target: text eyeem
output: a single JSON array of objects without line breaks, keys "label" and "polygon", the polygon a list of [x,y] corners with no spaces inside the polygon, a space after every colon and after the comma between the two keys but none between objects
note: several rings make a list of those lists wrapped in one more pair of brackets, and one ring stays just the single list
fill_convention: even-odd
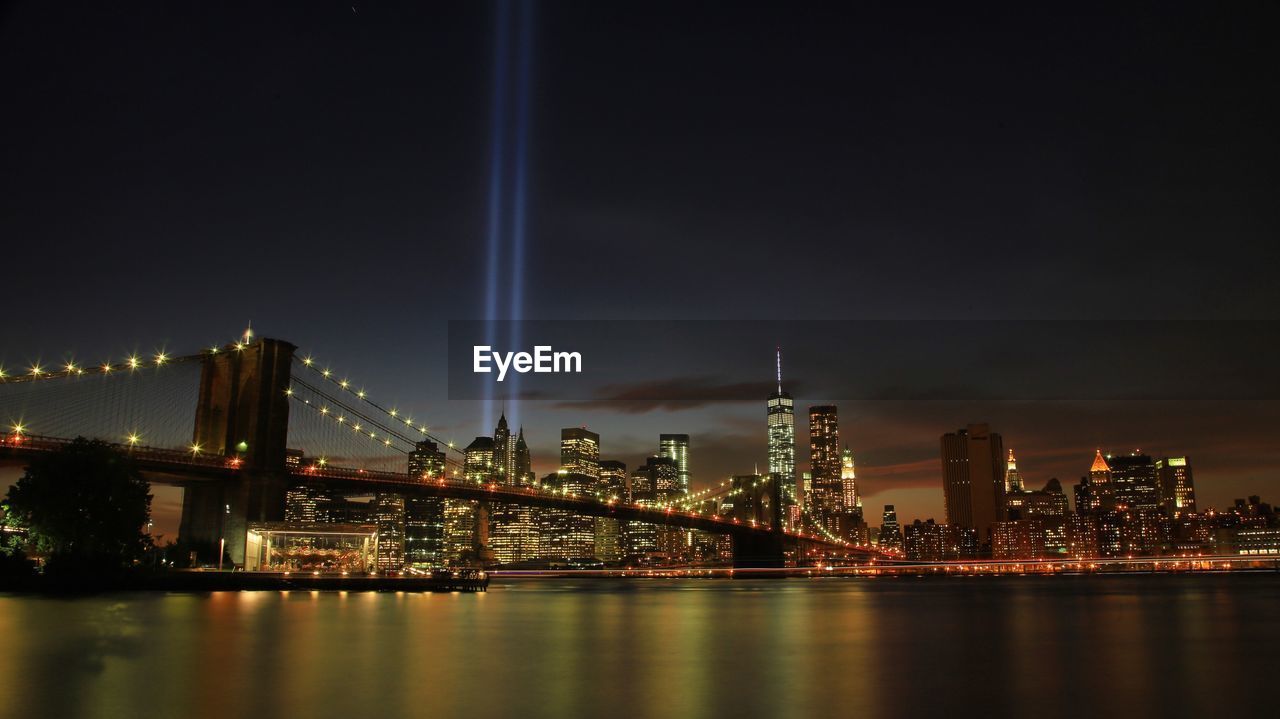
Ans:
[{"label": "text eyeem", "polygon": [[582,358],[579,352],[555,352],[551,346],[535,346],[532,354],[527,352],[494,352],[490,346],[473,346],[473,372],[478,373],[491,373],[496,365],[498,375],[497,382],[503,382],[509,369],[521,374],[530,372],[539,373],[581,373]]}]

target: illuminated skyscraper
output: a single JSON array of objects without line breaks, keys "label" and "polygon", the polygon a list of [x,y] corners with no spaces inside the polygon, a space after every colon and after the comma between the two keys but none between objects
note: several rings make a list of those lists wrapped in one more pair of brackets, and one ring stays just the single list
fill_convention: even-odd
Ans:
[{"label": "illuminated skyscraper", "polygon": [[[595,522],[595,537],[596,557],[603,561],[611,563],[621,561],[625,552],[622,527],[619,520],[607,517],[596,517]],[[625,464],[618,461],[607,460],[599,462],[600,478],[597,487],[597,494],[601,501],[628,502],[627,483],[627,469]]]},{"label": "illuminated skyscraper", "polygon": [[[632,502],[646,506],[658,506],[677,499],[681,496],[678,486],[678,469],[674,460],[666,457],[651,456],[646,459],[645,465],[636,469],[631,478]],[[627,555],[634,560],[643,562],[645,558],[657,553],[669,559],[680,553],[682,538],[687,535],[679,529],[638,522],[628,522],[625,528],[625,544]]]},{"label": "illuminated skyscraper", "polygon": [[1005,493],[1016,493],[1024,491],[1024,481],[1016,466],[1016,461],[1013,449],[1008,448],[1007,467],[1005,478]]},{"label": "illuminated skyscraper", "polygon": [[373,512],[378,531],[376,558],[376,565],[379,571],[384,572],[402,570],[405,564],[404,547],[405,525],[405,504],[403,495],[379,492],[375,497]]},{"label": "illuminated skyscraper", "polygon": [[444,539],[444,499],[407,495],[405,499],[404,516],[404,561],[406,566],[422,569],[441,568],[447,564]]},{"label": "illuminated skyscraper", "polygon": [[445,476],[446,456],[434,441],[424,440],[416,443],[415,448],[408,456],[408,467],[410,477],[416,479],[434,479]]},{"label": "illuminated skyscraper", "polygon": [[[510,564],[534,559],[539,553],[539,528],[533,508],[511,503],[493,502],[490,507],[489,544],[496,561],[501,564]],[[493,449],[494,457],[493,482],[509,485],[522,485],[530,482],[530,459],[522,428],[518,436],[512,437],[503,412],[494,431]]]},{"label": "illuminated skyscraper", "polygon": [[989,541],[991,525],[1000,518],[1002,511],[1006,466],[1001,434],[990,431],[987,424],[971,424],[966,428],[941,436],[941,448],[944,496],[948,525],[977,529],[979,542]]},{"label": "illuminated skyscraper", "polygon": [[[444,567],[446,563],[444,535],[444,515],[445,499],[407,495],[404,501],[404,562],[406,566],[424,569]],[[446,476],[446,456],[434,441],[424,440],[416,443],[414,450],[408,455],[409,477],[422,480]]]},{"label": "illuminated skyscraper", "polygon": [[852,453],[846,444],[841,456],[841,479],[842,501],[846,512],[854,514],[859,521],[863,518],[862,500],[857,485],[854,460]]},{"label": "illuminated skyscraper", "polygon": [[523,433],[523,427],[521,427],[516,438],[514,449],[513,466],[515,474],[515,485],[526,486],[534,484],[534,477],[531,467],[531,455]]},{"label": "illuminated skyscraper", "polygon": [[1161,497],[1161,505],[1169,516],[1176,518],[1196,512],[1196,503],[1191,465],[1187,457],[1165,457],[1156,463],[1160,481]]},{"label": "illuminated skyscraper", "polygon": [[[595,518],[557,509],[547,509],[539,512],[540,546],[539,553],[541,557],[560,560],[579,558],[590,558],[595,556]],[[595,496],[597,478],[580,472],[571,472],[563,470],[546,476],[542,480],[542,486],[562,491],[566,496],[586,498]]]},{"label": "illuminated skyscraper", "polygon": [[[769,473],[779,475],[783,485],[783,501],[793,505],[797,500],[797,479],[795,461],[794,405],[792,396],[782,390],[781,357],[780,348],[776,354],[777,372],[777,391],[769,396],[767,413],[768,429],[768,451]],[[795,518],[790,516],[793,524]]]},{"label": "illuminated skyscraper", "polygon": [[842,474],[842,458],[840,449],[837,408],[831,405],[810,407],[809,414],[811,472],[812,481],[810,493],[812,497],[805,496],[805,503],[815,519],[831,530],[835,521],[835,517],[843,511],[844,501]]},{"label": "illuminated skyscraper", "polygon": [[688,494],[690,483],[689,460],[689,434],[661,434],[659,456],[672,459],[676,463],[678,478],[678,491],[683,494]]},{"label": "illuminated skyscraper", "polygon": [[1108,463],[1101,453],[1100,449],[1097,449],[1089,473],[1089,481],[1088,485],[1093,496],[1091,502],[1099,507],[1114,508],[1114,502],[1110,501],[1112,496],[1111,472]]},{"label": "illuminated skyscraper", "polygon": [[495,480],[496,476],[495,455],[495,444],[493,438],[484,436],[478,436],[464,449],[464,464],[463,468],[464,478],[469,482],[484,484]]},{"label": "illuminated skyscraper", "polygon": [[[451,563],[473,564],[477,560],[473,551],[476,547],[480,527],[477,521],[478,504],[473,500],[446,500],[444,512],[446,553]],[[494,469],[494,443],[491,437],[481,436],[475,438],[464,451],[463,480],[477,484],[492,482]]]},{"label": "illuminated skyscraper", "polygon": [[599,475],[600,435],[581,427],[561,429],[561,469],[566,472],[579,473],[598,479]]},{"label": "illuminated skyscraper", "polygon": [[515,475],[515,440],[510,433],[507,421],[503,411],[494,431],[493,441],[494,445],[493,468],[493,480],[500,484],[511,485],[518,484]]}]

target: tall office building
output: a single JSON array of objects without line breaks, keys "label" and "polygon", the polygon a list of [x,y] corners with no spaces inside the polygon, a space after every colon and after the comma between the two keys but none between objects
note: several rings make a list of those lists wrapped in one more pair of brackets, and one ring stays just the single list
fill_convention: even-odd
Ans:
[{"label": "tall office building", "polygon": [[[596,517],[595,522],[595,545],[597,558],[608,563],[616,563],[623,559],[625,552],[622,523],[617,519],[606,517]],[[610,460],[599,461],[600,477],[597,487],[598,498],[602,501],[616,501],[622,503],[629,502],[627,484],[627,468],[624,462]]]},{"label": "tall office building", "polygon": [[[451,564],[474,564],[478,559],[474,551],[482,538],[478,536],[482,528],[478,522],[478,503],[470,500],[445,500],[444,516],[446,553]],[[477,484],[487,484],[494,479],[494,443],[492,437],[478,436],[464,449],[463,477],[465,481]]]},{"label": "tall office building", "polygon": [[890,550],[901,550],[903,546],[903,536],[896,513],[895,506],[891,504],[885,504],[882,516],[882,522],[878,536],[878,545],[881,549]]},{"label": "tall office building", "polygon": [[598,483],[599,495],[602,501],[608,501],[612,499],[625,503],[630,501],[630,496],[628,492],[627,473],[627,466],[623,462],[611,460],[599,461],[600,478]]},{"label": "tall office building", "polygon": [[1174,518],[1196,513],[1196,503],[1191,463],[1187,457],[1164,457],[1156,463],[1160,482],[1161,506],[1168,515]]},{"label": "tall office building", "polygon": [[1114,508],[1114,503],[1111,499],[1113,491],[1110,468],[1099,447],[1095,452],[1095,457],[1090,468],[1088,478],[1088,490],[1091,494],[1090,503],[1095,509],[1108,508]]},{"label": "tall office building", "polygon": [[1154,512],[1160,508],[1160,492],[1157,466],[1154,460],[1148,455],[1135,452],[1128,455],[1113,456],[1108,458],[1113,498],[1117,509],[1123,509],[1141,512]]},{"label": "tall office building", "polygon": [[863,520],[863,508],[862,501],[858,487],[856,477],[854,458],[850,450],[846,444],[841,456],[841,481],[842,501],[846,512],[855,515],[858,520]]},{"label": "tall office building", "polygon": [[438,498],[407,495],[404,501],[404,561],[406,566],[422,569],[432,569],[444,567],[447,563],[444,536],[444,500]]},{"label": "tall office building", "polygon": [[944,495],[947,525],[977,529],[979,542],[989,541],[991,525],[1001,517],[1006,470],[1002,436],[990,430],[987,424],[972,424],[955,432],[941,435],[941,448]]},{"label": "tall office building", "polygon": [[[577,496],[595,497],[600,477],[600,436],[584,427],[562,428],[561,443],[560,471],[542,478],[543,485]],[[540,512],[540,554],[544,557],[554,559],[583,558],[595,556],[595,519],[563,510],[550,509]]]},{"label": "tall office building", "polygon": [[515,439],[510,433],[507,421],[503,411],[494,431],[493,440],[493,480],[499,484],[508,485],[518,484],[515,475]]},{"label": "tall office building", "polygon": [[689,434],[660,434],[659,456],[672,459],[676,463],[678,478],[678,491],[684,494],[689,492],[690,483],[689,460]]},{"label": "tall office building", "polygon": [[[404,510],[403,549],[405,566],[417,569],[436,569],[447,565],[444,530],[445,499],[407,495],[404,499]],[[441,478],[446,475],[446,455],[433,440],[423,440],[415,443],[415,449],[408,454],[408,470],[411,479],[427,480]]]},{"label": "tall office building", "polygon": [[424,440],[416,443],[415,448],[408,456],[408,468],[410,477],[417,479],[436,479],[444,476],[446,469],[446,456],[434,441]]},{"label": "tall office building", "polygon": [[1013,449],[1008,448],[1007,466],[1004,489],[1005,493],[1016,493],[1024,491],[1024,481],[1016,465],[1016,460]]},{"label": "tall office building", "polygon": [[[539,513],[539,554],[542,558],[561,560],[580,558],[590,558],[595,556],[595,518],[557,509],[546,509]],[[562,491],[566,496],[587,498],[595,496],[597,478],[580,472],[572,472],[563,470],[547,475],[542,480],[542,486]]]},{"label": "tall office building", "polygon": [[513,466],[515,474],[515,484],[522,486],[528,486],[536,483],[531,466],[531,455],[523,433],[523,427],[521,427],[516,438],[513,455]]},{"label": "tall office building", "polygon": [[373,511],[378,533],[376,557],[376,566],[380,572],[400,571],[405,565],[404,547],[405,527],[405,505],[404,496],[397,494],[381,492],[375,495]]},{"label": "tall office building", "polygon": [[327,489],[311,484],[299,484],[292,487],[286,492],[285,503],[285,521],[292,523],[329,523],[333,521],[330,508],[334,501],[333,497]]},{"label": "tall office building", "polygon": [[599,479],[600,438],[597,433],[589,431],[583,427],[561,429],[561,469],[567,472],[584,474],[595,479]]},{"label": "tall office building", "polygon": [[[540,549],[540,528],[533,508],[512,503],[494,502],[490,505],[488,544],[494,555],[494,560],[500,564],[511,564],[532,560],[538,556]],[[528,484],[530,459],[527,445],[524,441],[522,428],[518,436],[511,435],[504,411],[494,429],[492,482],[514,486]]]},{"label": "tall office building", "polygon": [[464,450],[463,474],[466,481],[481,484],[486,484],[496,480],[495,451],[495,443],[492,437],[478,436]]},{"label": "tall office building", "polygon": [[795,453],[794,405],[792,396],[782,390],[781,357],[779,348],[776,356],[777,378],[777,391],[769,396],[767,408],[769,473],[780,476],[783,486],[783,501],[789,505],[788,510],[785,514],[791,524],[796,524],[795,512],[790,510],[790,506],[798,502]]},{"label": "tall office building", "polygon": [[837,407],[830,405],[810,407],[809,414],[811,472],[811,497],[805,496],[805,503],[815,519],[832,531],[836,516],[842,513],[844,505],[844,492],[842,477],[842,459],[839,437]]}]

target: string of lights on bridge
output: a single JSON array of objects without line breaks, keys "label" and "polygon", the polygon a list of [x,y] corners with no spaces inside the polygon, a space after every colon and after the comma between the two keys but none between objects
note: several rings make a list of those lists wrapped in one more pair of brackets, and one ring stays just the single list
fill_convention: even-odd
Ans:
[{"label": "string of lights on bridge", "polygon": [[357,400],[390,417],[392,421],[410,429],[446,448],[451,451],[461,454],[462,450],[458,449],[454,442],[444,440],[431,434],[427,425],[415,422],[411,416],[402,413],[394,406],[389,408],[369,398],[368,393],[345,376],[341,378],[329,367],[321,368],[313,356],[307,355],[298,360],[302,366],[318,375],[326,381],[334,385]]},{"label": "string of lights on bridge", "polygon": [[79,364],[73,359],[69,359],[57,368],[37,362],[32,363],[22,374],[12,374],[0,365],[0,383],[10,383],[82,377],[89,375],[109,375],[119,372],[134,372],[148,368],[157,368],[171,364],[199,359],[202,355],[171,356],[161,350],[148,358],[133,353],[117,364],[109,360],[101,364]]}]

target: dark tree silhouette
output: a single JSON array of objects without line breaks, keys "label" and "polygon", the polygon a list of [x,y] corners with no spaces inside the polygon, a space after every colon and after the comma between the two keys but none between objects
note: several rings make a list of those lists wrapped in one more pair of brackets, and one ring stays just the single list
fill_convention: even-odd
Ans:
[{"label": "dark tree silhouette", "polygon": [[79,438],[65,448],[33,460],[23,476],[9,489],[7,501],[9,512],[28,530],[30,542],[38,551],[47,555],[46,572],[73,574],[121,569],[142,558],[150,545],[150,538],[146,531],[152,499],[148,486],[127,455],[105,443]]}]

